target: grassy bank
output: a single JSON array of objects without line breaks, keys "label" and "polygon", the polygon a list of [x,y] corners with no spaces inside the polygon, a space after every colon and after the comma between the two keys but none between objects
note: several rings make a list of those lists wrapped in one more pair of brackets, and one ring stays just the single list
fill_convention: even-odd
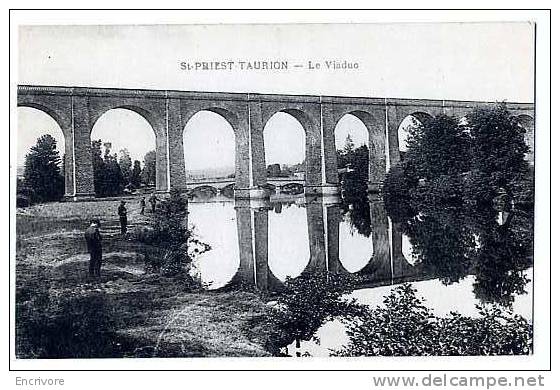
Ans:
[{"label": "grassy bank", "polygon": [[[265,347],[270,330],[264,324],[270,310],[257,294],[246,292],[189,292],[182,286],[181,281],[144,273],[144,249],[140,243],[120,236],[116,212],[118,200],[77,203],[57,203],[38,205],[17,212],[16,294],[16,352],[19,358],[46,357],[115,357],[266,356],[271,354]],[[89,258],[82,233],[91,217],[101,218],[104,243],[102,277],[98,280],[89,279],[87,270]],[[129,222],[133,227],[147,223],[146,217],[140,215],[137,202],[129,201]]]}]

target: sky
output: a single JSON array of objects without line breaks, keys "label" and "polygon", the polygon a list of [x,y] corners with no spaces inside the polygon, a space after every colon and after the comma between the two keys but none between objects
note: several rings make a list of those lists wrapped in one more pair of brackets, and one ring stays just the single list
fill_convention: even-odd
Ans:
[{"label": "sky", "polygon": [[[167,89],[183,90],[386,97],[529,102],[533,101],[533,26],[528,23],[455,23],[415,24],[218,25],[130,26],[24,26],[19,29],[18,84]],[[200,169],[203,162],[219,168],[233,162],[231,129],[221,119],[205,113],[193,118],[187,126],[187,168]],[[140,159],[154,144],[153,132],[137,114],[116,110],[102,116],[94,128],[93,139],[99,134],[112,143],[115,151],[126,146],[134,159]],[[301,127],[287,114],[273,117],[266,126],[265,140],[275,140],[275,148],[266,148],[267,162],[294,163],[303,161]],[[18,113],[18,164],[38,134],[49,132],[56,136],[58,128],[46,114],[29,113],[32,109],[19,108]],[[225,61],[277,61],[289,62],[288,70],[240,70],[237,65],[231,70],[181,70],[180,62]],[[351,132],[357,146],[364,142],[357,118],[344,119],[337,130],[337,147]],[[358,69],[326,69],[326,61],[357,63]],[[214,158],[201,158],[211,152]],[[314,69],[307,69],[310,62]]]},{"label": "sky", "polygon": [[25,107],[19,107],[17,112],[18,124],[18,132],[17,137],[18,147],[17,166],[23,166],[25,160],[25,156],[29,151],[32,146],[36,144],[38,138],[45,134],[49,134],[53,136],[57,142],[57,149],[61,158],[64,153],[64,138],[61,130],[56,121],[46,114],[36,109]]},{"label": "sky", "polygon": [[192,170],[196,171],[206,168],[230,168],[231,172],[236,172],[233,168],[235,165],[235,138],[233,129],[229,123],[222,117],[218,114],[206,111],[202,111],[194,115],[189,121],[185,127],[183,135],[185,166],[187,173]]},{"label": "sky", "polygon": [[[138,160],[142,162],[145,154],[150,150],[155,150],[155,135],[149,123],[140,115],[132,111],[125,109],[115,109],[109,111],[100,117],[93,127],[91,135],[92,140],[100,139],[105,142],[111,142],[111,153],[117,153],[124,149],[128,150],[132,160]],[[130,142],[136,140],[139,134],[143,142]]]}]

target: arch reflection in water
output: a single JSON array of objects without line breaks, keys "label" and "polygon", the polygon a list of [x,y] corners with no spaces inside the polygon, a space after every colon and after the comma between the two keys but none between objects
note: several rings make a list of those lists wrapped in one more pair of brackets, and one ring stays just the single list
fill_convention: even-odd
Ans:
[{"label": "arch reflection in water", "polygon": [[194,225],[196,235],[201,241],[212,246],[210,250],[198,256],[195,263],[200,274],[202,281],[209,284],[210,289],[221,288],[231,281],[240,266],[240,252],[237,240],[238,233],[235,210],[230,203],[223,202],[205,203],[194,203],[189,203],[189,222]]},{"label": "arch reflection in water", "polygon": [[[371,200],[364,205],[353,208],[353,213],[348,214],[350,209],[347,203],[324,204],[324,200],[314,200],[309,197],[297,199],[291,203],[242,201],[213,203],[190,203],[190,222],[195,225],[199,238],[212,246],[212,250],[200,256],[198,261],[203,281],[212,283],[211,288],[236,288],[242,285],[265,292],[281,291],[286,275],[296,277],[304,271],[326,271],[337,273],[353,273],[361,278],[359,288],[371,288],[399,283],[440,279],[446,286],[470,273],[475,277],[474,294],[482,301],[509,302],[514,295],[522,293],[526,280],[521,274],[524,268],[515,273],[510,272],[512,268],[510,253],[511,239],[490,235],[478,238],[477,252],[479,266],[472,268],[461,268],[458,279],[453,264],[445,258],[439,259],[426,257],[424,241],[419,242],[413,231],[405,230],[406,225],[391,220],[387,217],[383,202],[378,200]],[[349,224],[358,231],[360,243],[370,251],[354,252],[360,258],[352,258],[353,252],[345,249],[344,234],[351,228],[345,224]],[[413,262],[406,258],[410,252],[407,246],[412,246],[421,253],[422,262]],[[495,261],[498,255],[506,259],[500,263]],[[492,257],[492,261],[481,260],[480,256]]]},{"label": "arch reflection in water", "polygon": [[[259,202],[239,200],[232,202],[192,202],[189,206],[189,221],[194,225],[197,236],[213,248],[200,256],[196,262],[203,281],[210,284],[211,289],[226,287],[232,288],[242,285],[264,291],[280,290],[287,276],[296,277],[305,271],[327,271],[337,273],[351,273],[362,277],[364,287],[371,287],[426,278],[421,264],[413,266],[405,257],[402,244],[405,240],[399,224],[390,224],[382,201],[370,201],[367,206],[360,208],[362,215],[352,214],[353,219],[344,218],[346,212],[340,204],[325,204],[320,200],[298,199],[298,203],[273,203],[266,201]],[[354,237],[347,237],[353,225],[359,224],[363,229],[364,221],[357,218],[365,219],[370,228],[360,233],[354,231]],[[354,250],[359,244],[363,250]]]},{"label": "arch reflection in water", "polygon": [[[273,291],[281,289],[286,276],[296,277],[305,271],[349,272],[340,261],[340,239],[342,208],[337,204],[324,204],[320,201],[302,200],[298,204],[274,203],[262,201],[258,203],[239,200],[235,202],[191,204],[190,220],[195,225],[201,240],[212,245],[213,250],[201,256],[198,262],[204,281],[212,281],[212,288],[225,287],[233,288],[242,285],[264,291]],[[356,274],[362,276],[368,286],[390,284],[393,280],[388,220],[381,202],[374,202],[367,209],[371,226],[368,236],[360,238],[367,241],[368,250],[365,261],[361,259],[361,268],[355,267]],[[216,228],[224,223],[228,228]]]},{"label": "arch reflection in water", "polygon": [[406,261],[412,266],[414,266],[418,264],[420,260],[418,255],[414,252],[414,247],[411,242],[409,236],[405,234],[402,234],[401,243],[402,247],[403,255]]},{"label": "arch reflection in water", "polygon": [[257,288],[258,290],[265,291],[276,288],[280,288],[281,283],[272,273],[269,268],[268,261],[268,211],[265,202],[254,204],[247,200],[235,200],[235,210],[237,219],[238,235],[238,240],[240,252],[240,266],[231,282],[230,287],[236,287],[240,285]]},{"label": "arch reflection in water", "polygon": [[425,274],[423,264],[415,262],[413,265],[407,258],[410,254],[408,246],[403,247],[403,243],[408,243],[412,246],[409,237],[403,234],[403,230],[401,224],[396,222],[391,222],[391,246],[392,252],[391,256],[392,260],[392,275],[395,282],[415,281],[429,278],[429,276]]},{"label": "arch reflection in water", "polygon": [[369,215],[371,230],[371,239],[373,250],[369,263],[359,271],[360,275],[375,283],[389,284],[393,282],[392,266],[393,260],[391,256],[391,242],[389,236],[389,221],[384,206],[383,201],[379,200],[369,201]]},{"label": "arch reflection in water", "polygon": [[349,221],[343,219],[340,225],[339,238],[339,253],[340,261],[345,270],[351,273],[357,272],[364,268],[370,261],[373,250],[372,243],[370,237],[362,235],[354,229],[352,227]]},{"label": "arch reflection in water", "polygon": [[287,277],[297,277],[302,273],[310,261],[311,252],[309,239],[312,232],[308,231],[308,226],[306,212],[306,208],[299,205],[292,204],[283,206],[279,213],[277,207],[275,212],[270,213],[268,220],[268,254],[269,258],[268,262],[270,269],[275,276],[283,282]]}]

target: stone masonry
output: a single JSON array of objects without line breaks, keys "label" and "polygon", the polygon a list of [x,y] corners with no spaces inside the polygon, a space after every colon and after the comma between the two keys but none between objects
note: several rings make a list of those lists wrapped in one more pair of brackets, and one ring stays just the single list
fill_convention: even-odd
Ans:
[{"label": "stone masonry", "polygon": [[[296,118],[305,130],[306,144],[306,175],[305,190],[307,195],[329,195],[338,193],[338,179],[334,128],[343,115],[352,114],[363,122],[369,132],[369,188],[371,192],[379,192],[387,168],[386,160],[392,165],[399,161],[398,129],[402,121],[410,114],[421,122],[440,113],[463,116],[472,108],[489,104],[485,102],[435,100],[260,94],[128,89],[39,86],[19,85],[17,97],[18,106],[34,107],[50,115],[59,125],[64,135],[66,175],[65,194],[67,198],[77,200],[95,197],[91,150],[91,132],[96,121],[107,111],[117,108],[129,109],[141,115],[153,128],[156,138],[156,190],[164,194],[172,188],[185,189],[186,181],[183,148],[183,131],[189,119],[198,112],[205,110],[217,113],[227,120],[234,130],[236,143],[236,175],[235,192],[236,198],[254,198],[265,197],[266,172],[263,130],[268,120],[277,112],[285,112]],[[507,103],[508,108],[532,133],[534,126],[534,103]],[[532,137],[527,141],[532,146]]]}]

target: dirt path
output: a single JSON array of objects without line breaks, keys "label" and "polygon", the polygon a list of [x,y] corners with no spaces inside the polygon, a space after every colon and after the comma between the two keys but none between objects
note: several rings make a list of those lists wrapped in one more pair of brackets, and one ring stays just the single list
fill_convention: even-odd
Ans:
[{"label": "dirt path", "polygon": [[[17,216],[18,230],[16,254],[16,317],[17,355],[22,357],[103,357],[198,356],[266,356],[271,354],[263,347],[267,339],[265,327],[259,328],[259,318],[266,319],[269,309],[257,295],[245,292],[190,292],[177,280],[144,273],[143,245],[130,238],[121,238],[117,219],[110,214],[101,211],[116,209],[117,200],[100,207],[100,202],[44,205]],[[82,232],[90,218],[76,217],[96,215],[102,219],[102,232],[104,239],[104,253],[101,279],[91,280],[88,275],[88,256]],[[132,215],[132,226],[145,224],[145,217]]]}]

